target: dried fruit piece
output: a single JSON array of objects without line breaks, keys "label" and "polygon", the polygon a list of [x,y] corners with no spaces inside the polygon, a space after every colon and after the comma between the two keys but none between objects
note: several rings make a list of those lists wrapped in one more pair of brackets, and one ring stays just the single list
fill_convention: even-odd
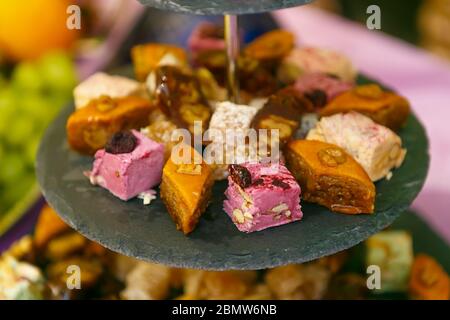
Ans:
[{"label": "dried fruit piece", "polygon": [[304,94],[307,99],[309,99],[316,108],[320,108],[326,105],[327,101],[327,95],[324,91],[317,89],[312,91],[311,91]]},{"label": "dried fruit piece", "polygon": [[229,167],[229,171],[230,175],[234,182],[240,186],[241,188],[245,188],[250,186],[252,182],[250,172],[245,167],[238,165],[230,165]]},{"label": "dried fruit piece", "polygon": [[105,151],[112,154],[117,154],[130,153],[135,149],[137,144],[137,140],[135,136],[129,131],[121,131],[116,133],[115,133],[107,143],[105,147]]},{"label": "dried fruit piece", "polygon": [[320,150],[317,154],[320,161],[323,165],[330,167],[336,167],[346,162],[347,158],[347,157],[343,151],[337,148],[330,147],[325,149]]},{"label": "dried fruit piece", "polygon": [[244,51],[245,55],[253,58],[259,60],[271,60],[280,59],[286,55],[291,51],[294,46],[294,36],[290,32],[283,30],[274,30],[264,34],[256,39],[247,46]]}]

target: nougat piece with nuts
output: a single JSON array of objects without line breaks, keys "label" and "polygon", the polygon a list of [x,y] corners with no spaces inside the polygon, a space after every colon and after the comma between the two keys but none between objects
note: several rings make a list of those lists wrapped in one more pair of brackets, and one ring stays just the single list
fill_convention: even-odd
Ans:
[{"label": "nougat piece with nuts", "polygon": [[226,199],[224,202],[224,209],[240,231],[248,233],[286,224],[300,220],[303,216],[300,205],[300,187],[292,175],[282,163],[253,163],[249,162],[238,165],[229,165],[228,189],[225,191]]},{"label": "nougat piece with nuts", "polygon": [[66,127],[69,145],[74,150],[84,154],[92,155],[98,150],[103,148],[112,135],[120,131],[135,129],[139,129],[148,125],[149,121],[149,116],[154,107],[147,99],[138,97],[112,98],[105,96],[92,100],[86,107],[79,109],[69,117]]},{"label": "nougat piece with nuts", "polygon": [[186,158],[191,160],[184,163],[175,159],[176,155],[173,154],[164,167],[163,172],[162,182],[160,186],[160,195],[170,215],[174,221],[178,230],[182,231],[185,235],[192,232],[196,226],[201,216],[207,208],[212,192],[212,188],[214,181],[211,168],[203,160],[200,154],[196,152],[194,148],[184,144],[184,148],[180,149],[180,156],[183,157],[185,152],[191,153]]},{"label": "nougat piece with nuts", "polygon": [[357,112],[350,112],[342,115],[342,113],[327,117],[323,117],[308,134],[307,139],[328,142],[339,146],[351,155],[361,164],[368,174],[372,181],[376,181],[390,175],[391,170],[400,166],[405,158],[406,150],[402,148],[402,143],[401,138],[388,128],[381,125],[377,124],[369,118]]},{"label": "nougat piece with nuts", "polygon": [[386,91],[376,84],[357,86],[357,87],[338,96],[325,106],[321,111],[321,116],[328,116],[339,113],[343,113],[353,111],[358,112],[369,117],[377,123],[387,127],[395,131],[404,126],[410,113],[410,104],[406,99],[393,92]]},{"label": "nougat piece with nuts", "polygon": [[350,214],[373,213],[376,190],[374,185],[365,171],[359,163],[358,163],[340,147],[320,141],[308,140],[295,140],[288,143],[285,150],[286,163],[289,169],[297,179],[302,189],[302,196],[305,201],[317,203],[326,207],[335,212]]}]

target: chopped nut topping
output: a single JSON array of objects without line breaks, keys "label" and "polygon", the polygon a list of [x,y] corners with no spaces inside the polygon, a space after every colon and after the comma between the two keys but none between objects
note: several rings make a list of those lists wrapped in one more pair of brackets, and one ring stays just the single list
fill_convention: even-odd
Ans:
[{"label": "chopped nut topping", "polygon": [[332,167],[336,167],[346,162],[347,161],[347,157],[345,153],[341,150],[337,148],[332,147],[320,150],[317,154],[320,161],[324,166]]},{"label": "chopped nut topping", "polygon": [[183,164],[179,165],[176,172],[179,173],[183,174],[196,175],[201,175],[202,169],[201,165],[199,164]]},{"label": "chopped nut topping", "polygon": [[237,223],[242,224],[245,222],[245,218],[244,215],[240,209],[234,209],[233,211],[233,215],[235,218],[237,222]]},{"label": "chopped nut topping", "polygon": [[189,124],[193,124],[195,120],[196,121],[200,121],[204,122],[208,120],[210,116],[210,111],[207,106],[197,104],[195,105],[182,105],[180,109],[180,113],[184,121]]},{"label": "chopped nut topping", "polygon": [[248,212],[244,212],[244,216],[246,220],[253,220],[253,216]]},{"label": "chopped nut topping", "polygon": [[272,212],[280,213],[284,211],[289,209],[289,208],[286,203],[282,203],[278,205],[271,209]]},{"label": "chopped nut topping", "polygon": [[374,84],[370,84],[368,85],[360,86],[355,89],[355,93],[360,96],[364,98],[374,99],[378,99],[382,97],[383,93],[383,91],[379,85]]},{"label": "chopped nut topping", "polygon": [[288,139],[292,134],[295,127],[297,127],[298,123],[294,121],[286,119],[282,117],[275,115],[270,115],[270,116],[261,120],[259,124],[260,128],[265,129],[278,129],[279,131],[279,138],[282,140]]}]

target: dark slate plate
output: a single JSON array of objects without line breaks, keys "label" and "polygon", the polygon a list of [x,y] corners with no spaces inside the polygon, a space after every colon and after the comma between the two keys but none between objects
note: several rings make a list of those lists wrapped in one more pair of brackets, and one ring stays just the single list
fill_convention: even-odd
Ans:
[{"label": "dark slate plate", "polygon": [[[45,198],[69,225],[87,237],[114,251],[141,259],[179,267],[222,270],[229,269],[262,269],[290,263],[299,263],[308,261],[352,247],[391,224],[400,214],[406,210],[422,188],[427,173],[429,161],[427,138],[420,122],[411,114],[406,127],[399,132],[408,151],[404,164],[394,174],[390,181],[383,180],[377,183],[376,214],[354,216],[333,213],[322,207],[312,204],[302,203],[304,217],[302,221],[250,234],[240,233],[222,209],[226,182],[215,183],[212,202],[194,232],[187,237],[177,230],[159,197],[149,206],[143,206],[141,200],[121,201],[102,188],[90,185],[88,179],[83,176],[83,171],[91,169],[92,158],[83,157],[69,149],[66,139],[65,123],[74,106],[68,106],[48,129],[42,141],[37,158],[37,176]],[[359,83],[369,81],[360,77]]]},{"label": "dark slate plate", "polygon": [[192,14],[212,15],[223,14],[244,14],[264,12],[307,4],[314,0],[139,0],[142,4],[160,9]]}]

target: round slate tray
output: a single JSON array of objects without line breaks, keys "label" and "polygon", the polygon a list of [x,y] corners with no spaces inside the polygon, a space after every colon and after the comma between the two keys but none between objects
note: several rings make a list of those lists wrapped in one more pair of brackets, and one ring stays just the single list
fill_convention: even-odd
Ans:
[{"label": "round slate tray", "polygon": [[228,14],[242,14],[257,13],[292,7],[310,3],[314,0],[139,0],[142,4],[156,8],[184,13],[207,15]]},{"label": "round slate tray", "polygon": [[121,201],[104,189],[91,185],[82,172],[91,168],[92,158],[82,156],[70,150],[66,141],[65,123],[73,108],[68,105],[48,129],[43,139],[37,155],[37,176],[45,198],[69,225],[87,237],[114,251],[137,258],[173,266],[215,270],[236,269],[260,269],[293,263],[302,263],[346,249],[355,245],[391,224],[413,201],[421,189],[425,180],[429,164],[428,143],[423,127],[413,115],[409,117],[406,127],[399,132],[408,151],[404,164],[394,174],[390,181],[383,180],[377,183],[376,212],[372,215],[348,215],[332,213],[325,208],[312,204],[302,202],[304,218],[299,222],[250,234],[240,233],[222,209],[226,181],[215,183],[212,202],[192,234],[185,236],[176,229],[159,197],[148,206],[144,206],[141,200]]}]

